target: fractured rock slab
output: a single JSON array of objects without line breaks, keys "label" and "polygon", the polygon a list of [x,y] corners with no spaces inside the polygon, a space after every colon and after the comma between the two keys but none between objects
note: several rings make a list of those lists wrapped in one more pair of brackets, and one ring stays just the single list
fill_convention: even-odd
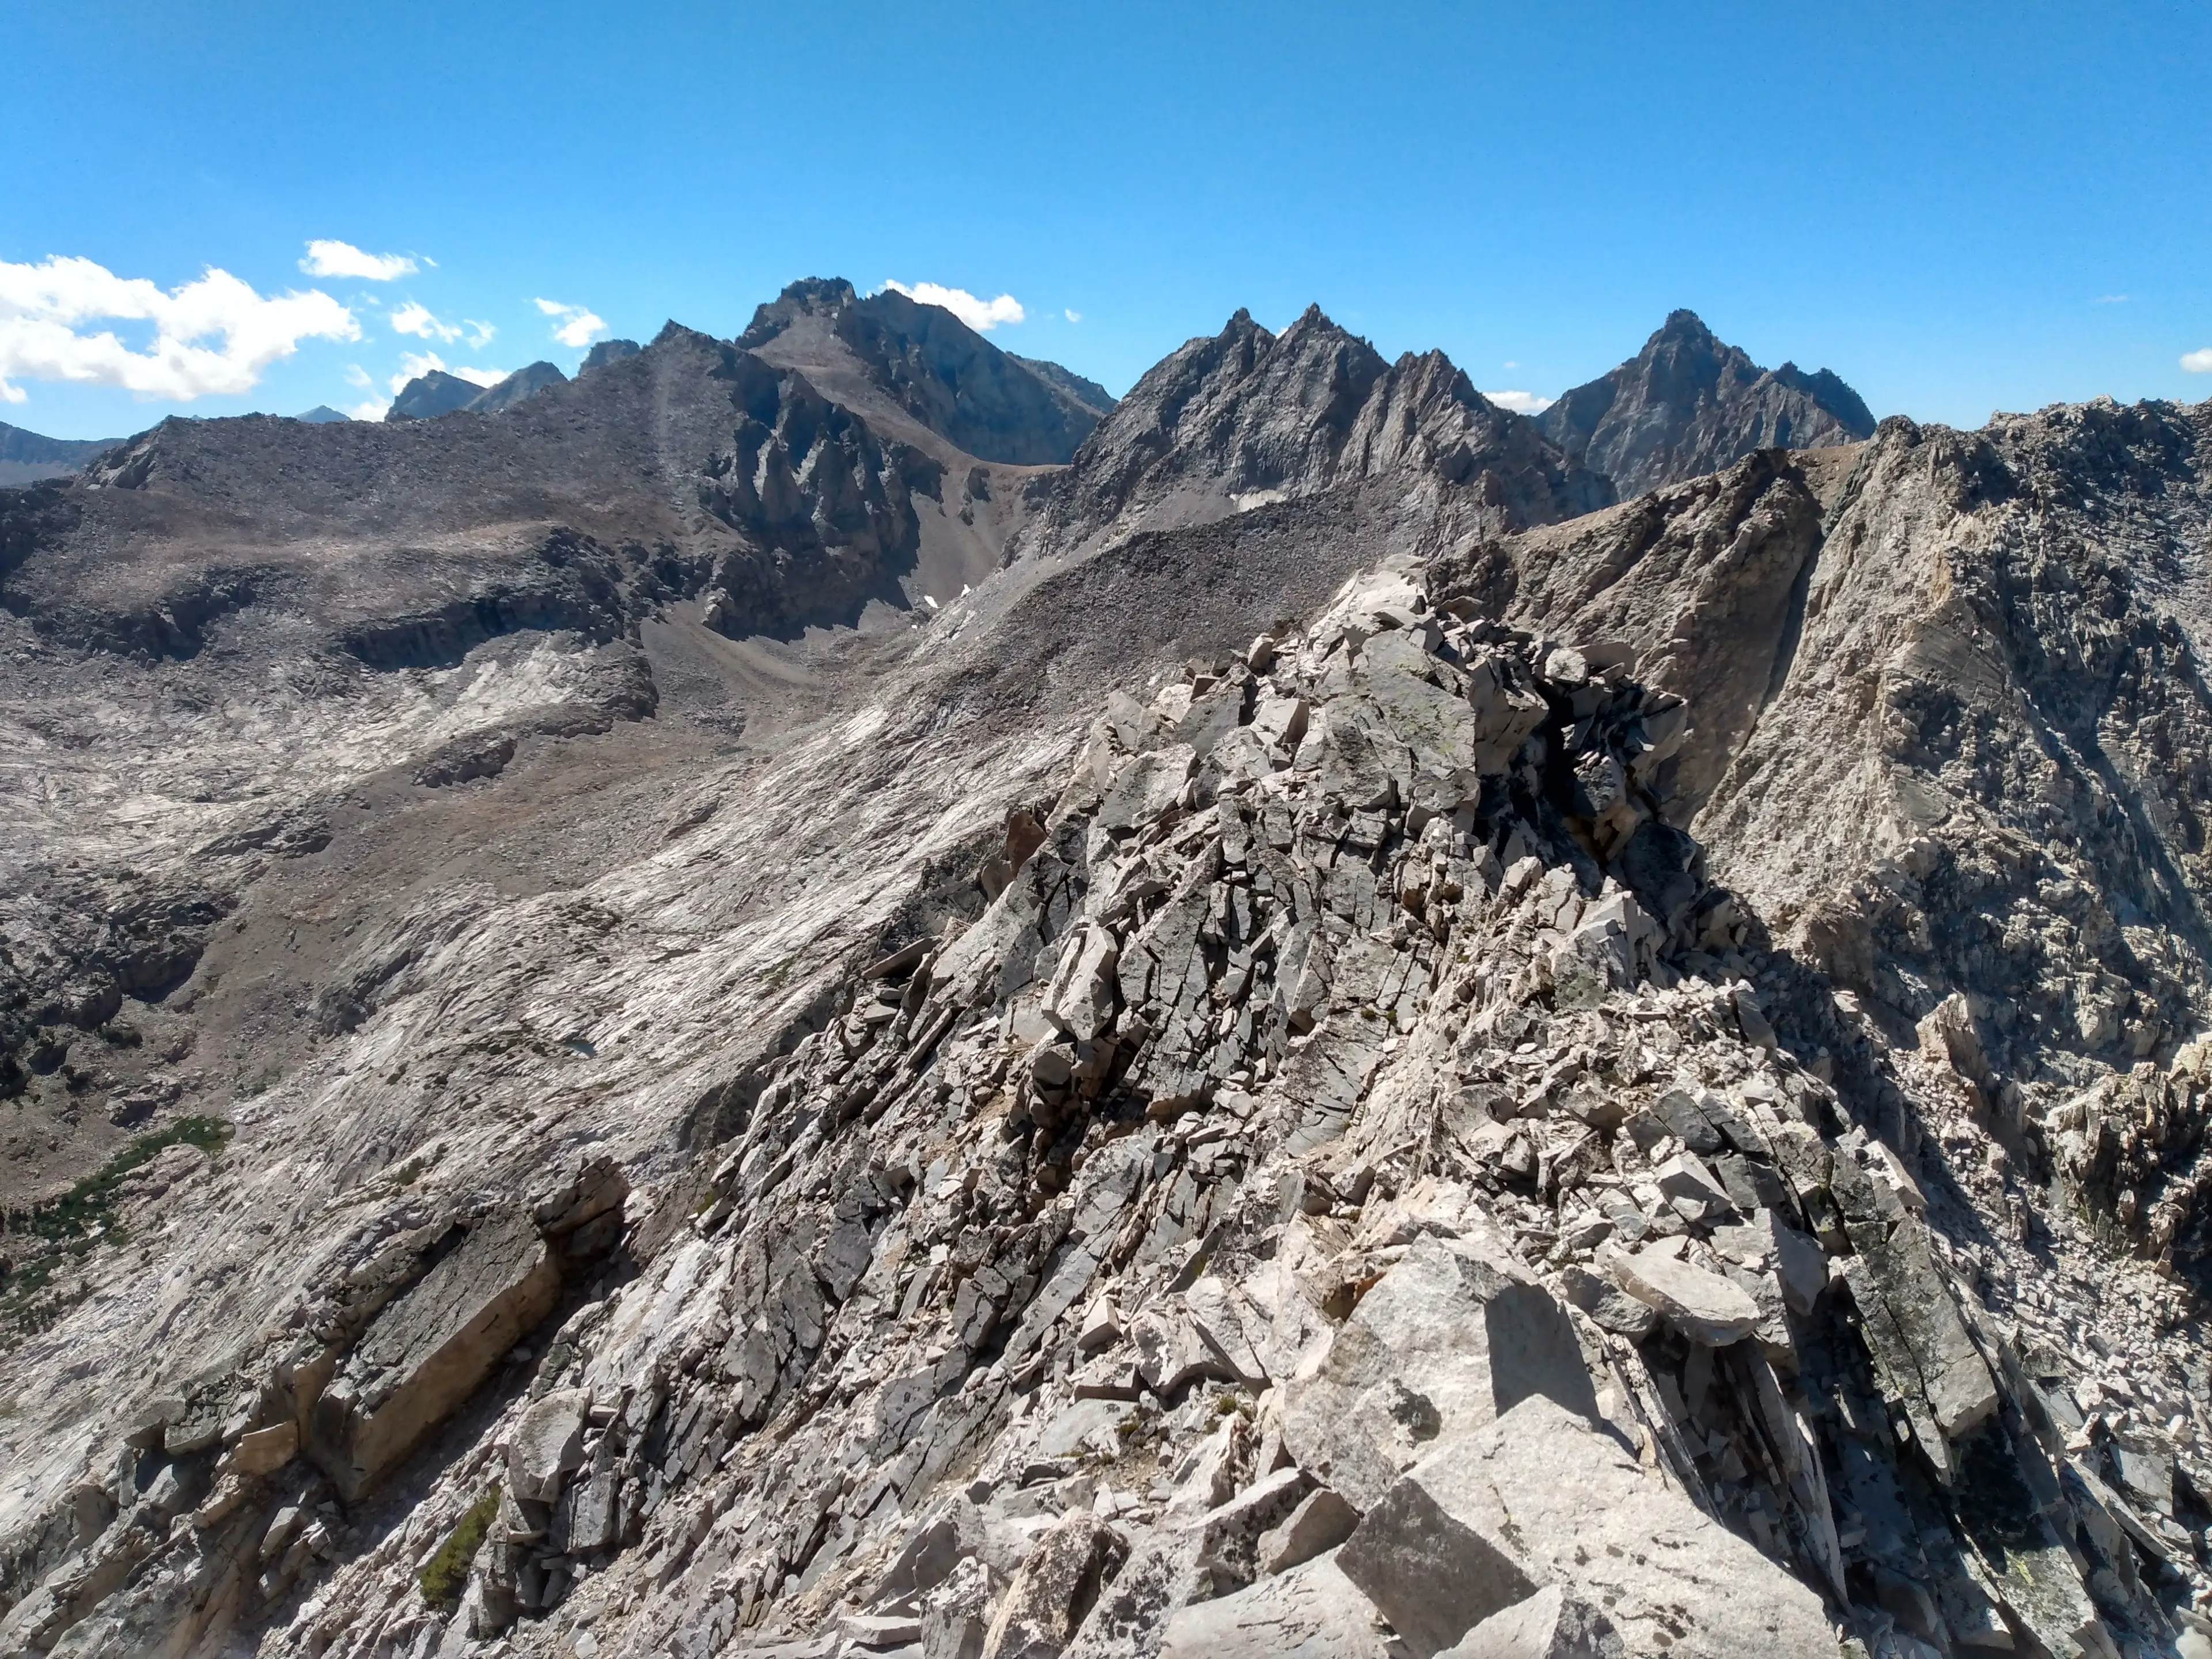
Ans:
[{"label": "fractured rock slab", "polygon": [[1379,1501],[1400,1472],[1437,1443],[1483,1427],[1523,1399],[1542,1394],[1589,1416],[1596,1415],[1595,1392],[1565,1310],[1508,1256],[1468,1238],[1450,1242],[1425,1236],[1367,1294],[1336,1334],[1317,1371],[1286,1387],[1285,1440],[1302,1466],[1363,1510]]},{"label": "fractured rock slab", "polygon": [[1734,1282],[1663,1251],[1648,1250],[1617,1255],[1607,1264],[1610,1273],[1623,1290],[1653,1310],[1690,1340],[1711,1348],[1729,1346],[1753,1332],[1764,1316],[1754,1298]]},{"label": "fractured rock slab", "polygon": [[1167,1622],[1159,1659],[1402,1659],[1407,1650],[1379,1626],[1375,1607],[1338,1567],[1333,1556],[1323,1555],[1231,1595],[1181,1609]]},{"label": "fractured rock slab", "polygon": [[1837,1649],[1818,1596],[1647,1470],[1607,1432],[1543,1396],[1531,1396],[1480,1433],[1426,1458],[1392,1488],[1338,1553],[1338,1561],[1420,1656],[1446,1650],[1486,1619],[1552,1585],[1601,1603],[1631,1659],[1772,1659],[1777,1654],[1827,1659]]},{"label": "fractured rock slab", "polygon": [[1438,1659],[1621,1659],[1625,1650],[1609,1620],[1593,1604],[1554,1585],[1485,1620]]}]

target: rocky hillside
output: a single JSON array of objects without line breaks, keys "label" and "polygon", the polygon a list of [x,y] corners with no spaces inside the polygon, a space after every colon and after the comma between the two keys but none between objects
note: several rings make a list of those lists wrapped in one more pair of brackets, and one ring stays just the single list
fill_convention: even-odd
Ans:
[{"label": "rocky hillside", "polygon": [[[1241,319],[1160,364],[1058,468],[963,452],[843,359],[852,400],[775,356],[814,311],[757,350],[675,330],[498,415],[321,428],[270,420],[165,425],[75,483],[0,496],[0,703],[13,762],[3,1015],[15,1065],[0,1307],[0,1655],[1198,1656],[1203,1655],[2203,1655],[2208,1647],[2207,1056],[2199,790],[2209,406],[2057,409],[1966,434],[1895,421],[1856,445],[1758,453],[1627,501],[1435,356],[1388,364],[1314,313],[1277,337]],[[913,591],[948,546],[988,550],[960,587]]]},{"label": "rocky hillside", "polygon": [[1621,498],[1723,469],[1762,448],[1817,449],[1870,437],[1876,423],[1861,398],[1827,368],[1808,375],[1788,362],[1774,371],[1760,368],[1740,349],[1719,341],[1692,312],[1677,309],[1647,342],[1640,353],[1603,376],[1562,395],[1538,417],[1545,432],[1569,457],[1609,478]]}]

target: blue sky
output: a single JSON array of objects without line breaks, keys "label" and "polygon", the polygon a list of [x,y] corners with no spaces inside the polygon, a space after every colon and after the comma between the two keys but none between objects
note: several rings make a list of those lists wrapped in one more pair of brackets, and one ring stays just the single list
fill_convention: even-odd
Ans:
[{"label": "blue sky", "polygon": [[[1672,307],[1687,305],[1762,362],[1835,368],[1876,410],[1963,424],[2061,399],[2212,397],[2212,8],[2191,4],[1541,5],[1010,5],[496,4],[343,7],[113,0],[96,10],[0,0],[0,420],[59,435],[113,436],[177,411],[209,415],[379,403],[410,352],[484,372],[544,357],[572,368],[587,337],[648,337],[667,317],[726,336],[794,276],[937,283],[1019,305],[991,337],[1124,389],[1158,357],[1243,307],[1279,327],[1312,300],[1389,354],[1441,346],[1485,389],[1553,395],[1629,356]],[[302,270],[313,240],[414,262],[388,281]]]}]

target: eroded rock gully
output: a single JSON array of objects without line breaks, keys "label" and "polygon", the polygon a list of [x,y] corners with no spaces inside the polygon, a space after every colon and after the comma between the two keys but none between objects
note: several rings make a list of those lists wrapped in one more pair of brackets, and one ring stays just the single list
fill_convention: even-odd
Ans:
[{"label": "eroded rock gully", "polygon": [[[2069,1289],[2104,1297],[2089,1364],[2049,1320],[2049,1267],[1971,1219],[2005,1203],[1862,1127],[1857,1104],[1906,1091],[1940,1130],[1978,1133],[1988,1104],[1972,1015],[1947,1002],[1908,1051],[1871,1038],[1669,824],[1692,711],[1595,652],[1429,603],[1409,571],[1358,577],[1311,623],[1102,710],[1056,799],[1012,819],[985,908],[851,971],[819,1027],[725,1089],[712,1117],[727,1133],[640,1201],[605,1160],[555,1173],[526,1204],[449,1211],[435,1164],[394,1172],[359,1231],[318,1251],[310,1294],[191,1390],[143,1410],[10,1548],[5,1652],[215,1652],[234,1631],[269,1654],[950,1655],[2138,1653],[2199,1641],[2202,1393],[2176,1290],[2061,1251]],[[2063,1128],[2062,1164],[2106,1183],[2195,1109],[2196,1051],[2114,1085]]]}]

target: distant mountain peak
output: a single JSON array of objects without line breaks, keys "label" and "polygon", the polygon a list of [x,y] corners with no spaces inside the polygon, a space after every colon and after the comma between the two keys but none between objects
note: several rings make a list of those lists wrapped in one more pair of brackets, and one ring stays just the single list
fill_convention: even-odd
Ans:
[{"label": "distant mountain peak", "polygon": [[622,359],[636,355],[641,349],[636,341],[620,338],[611,338],[596,343],[588,350],[578,370],[579,375],[594,371]]},{"label": "distant mountain peak", "polygon": [[483,389],[442,370],[432,369],[408,381],[396,396],[386,418],[392,421],[433,418],[462,410]]},{"label": "distant mountain peak", "polygon": [[461,411],[497,413],[518,404],[548,386],[566,382],[568,377],[552,362],[542,361],[526,366],[487,388],[440,370],[432,370],[408,382],[395,398],[386,419],[427,419]]},{"label": "distant mountain peak", "polygon": [[1114,402],[1100,387],[1054,365],[1034,365],[985,339],[951,312],[891,289],[862,297],[844,277],[810,277],[788,284],[775,301],[760,305],[737,344],[827,386],[842,386],[855,395],[880,398],[894,421],[911,421],[965,454],[986,460],[1019,465],[1065,464]]},{"label": "distant mountain peak", "polygon": [[1050,386],[1073,398],[1095,415],[1102,416],[1111,411],[1118,401],[1102,386],[1052,361],[1008,354]]},{"label": "distant mountain peak", "polygon": [[0,422],[0,488],[19,487],[42,478],[68,477],[81,469],[91,458],[124,441],[120,439],[84,440],[57,439]]},{"label": "distant mountain peak", "polygon": [[549,386],[565,383],[568,378],[558,367],[550,362],[539,361],[523,367],[494,386],[482,390],[465,407],[476,412],[498,412],[521,402]]},{"label": "distant mountain peak", "polygon": [[1809,375],[1787,362],[1778,370],[1761,369],[1743,349],[1722,341],[1694,311],[1677,307],[1647,340],[1638,355],[1597,380],[1565,392],[1538,417],[1547,434],[1570,456],[1609,477],[1622,497],[1720,470],[1759,448],[1819,448],[1871,436],[1876,424],[1864,403],[1838,375],[1825,368]]},{"label": "distant mountain peak", "polygon": [[1149,371],[1115,408],[1056,486],[1047,508],[1048,533],[1068,544],[1172,525],[1203,522],[1263,506],[1389,479],[1414,490],[1462,490],[1469,514],[1493,530],[1553,521],[1611,502],[1605,483],[1568,464],[1528,419],[1492,405],[1443,352],[1404,355],[1395,365],[1313,305],[1276,336],[1240,308],[1216,335],[1194,337]]}]

